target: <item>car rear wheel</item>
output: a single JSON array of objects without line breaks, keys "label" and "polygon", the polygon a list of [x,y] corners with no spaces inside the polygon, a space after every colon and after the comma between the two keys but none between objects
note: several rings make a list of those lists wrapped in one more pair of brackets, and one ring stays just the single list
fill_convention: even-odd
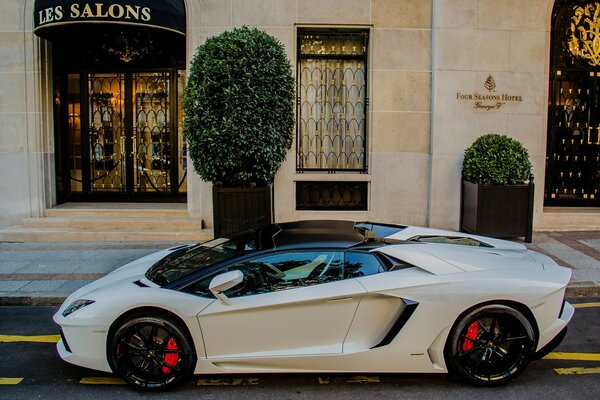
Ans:
[{"label": "car rear wheel", "polygon": [[192,343],[185,331],[176,321],[165,316],[147,315],[133,315],[114,330],[110,343],[108,356],[114,372],[120,375],[129,383],[143,390],[158,390],[173,386],[191,375],[193,371],[195,358],[192,347]]},{"label": "car rear wheel", "polygon": [[530,322],[522,313],[511,307],[504,305],[486,305],[470,312],[456,323],[448,339],[445,350],[446,363],[451,374],[459,376],[471,383],[483,385],[496,385],[505,383],[517,377],[526,367],[535,349],[535,334]]}]

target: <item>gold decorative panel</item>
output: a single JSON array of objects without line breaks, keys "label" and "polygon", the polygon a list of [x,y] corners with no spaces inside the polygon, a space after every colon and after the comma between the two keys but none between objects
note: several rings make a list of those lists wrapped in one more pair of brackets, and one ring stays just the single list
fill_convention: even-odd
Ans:
[{"label": "gold decorative panel", "polygon": [[594,2],[583,6],[575,7],[571,18],[569,44],[569,50],[575,57],[586,60],[590,66],[600,66],[600,3]]}]

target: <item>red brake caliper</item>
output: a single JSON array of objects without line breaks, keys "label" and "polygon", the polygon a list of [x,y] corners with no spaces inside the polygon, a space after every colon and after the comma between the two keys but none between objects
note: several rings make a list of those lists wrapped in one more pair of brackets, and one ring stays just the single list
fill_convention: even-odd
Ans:
[{"label": "red brake caliper", "polygon": [[[169,365],[173,367],[177,365],[178,359],[178,353],[174,352],[170,352],[165,355],[164,360],[165,364]],[[168,350],[178,350],[178,346],[176,340],[173,338],[169,338],[166,348]],[[169,374],[172,370],[172,368],[167,366],[163,366],[162,370],[163,374]]]},{"label": "red brake caliper", "polygon": [[467,351],[471,350],[474,346],[475,339],[477,338],[478,330],[478,323],[479,322],[475,321],[468,327],[467,334],[465,335],[465,339],[462,344],[462,351]]}]

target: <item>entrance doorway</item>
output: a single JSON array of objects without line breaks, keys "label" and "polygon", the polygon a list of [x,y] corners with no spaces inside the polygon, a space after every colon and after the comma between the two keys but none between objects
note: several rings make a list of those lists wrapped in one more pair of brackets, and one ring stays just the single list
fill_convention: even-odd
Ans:
[{"label": "entrance doorway", "polygon": [[[174,194],[185,191],[186,175],[186,153],[185,142],[178,127],[178,108],[173,100],[182,89],[174,90],[172,82],[181,82],[185,78],[182,70],[174,77],[172,71],[162,71],[74,74],[68,75],[69,99],[68,110],[70,190],[73,194],[79,193],[96,194],[124,194],[132,196],[144,194]],[[82,99],[87,99],[85,110],[81,113]],[[84,96],[77,93],[83,82]],[[88,153],[80,150],[89,149]]]},{"label": "entrance doorway", "polygon": [[183,116],[182,98],[185,86],[185,37],[144,28],[131,28],[126,31],[111,29],[100,35],[88,36],[87,40],[54,41],[53,56],[54,76],[57,190],[59,203],[70,201],[185,201],[187,189],[186,144],[182,134]]},{"label": "entrance doorway", "polygon": [[545,206],[600,206],[600,50],[596,44],[600,38],[598,34],[600,26],[600,3],[592,1],[574,2],[570,0],[557,0],[554,7],[553,20],[551,64],[549,95],[548,134],[545,192]]}]

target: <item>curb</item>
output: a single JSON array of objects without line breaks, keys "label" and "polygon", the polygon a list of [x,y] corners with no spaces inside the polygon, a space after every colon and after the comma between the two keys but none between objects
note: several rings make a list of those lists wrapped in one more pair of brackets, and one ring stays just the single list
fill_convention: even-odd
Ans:
[{"label": "curb", "polygon": [[41,297],[13,296],[9,296],[5,297],[0,297],[0,306],[60,306],[64,301],[67,297],[53,297],[51,296]]},{"label": "curb", "polygon": [[567,287],[565,297],[600,297],[600,285],[596,284],[592,285],[586,286],[582,286],[576,285]]}]

